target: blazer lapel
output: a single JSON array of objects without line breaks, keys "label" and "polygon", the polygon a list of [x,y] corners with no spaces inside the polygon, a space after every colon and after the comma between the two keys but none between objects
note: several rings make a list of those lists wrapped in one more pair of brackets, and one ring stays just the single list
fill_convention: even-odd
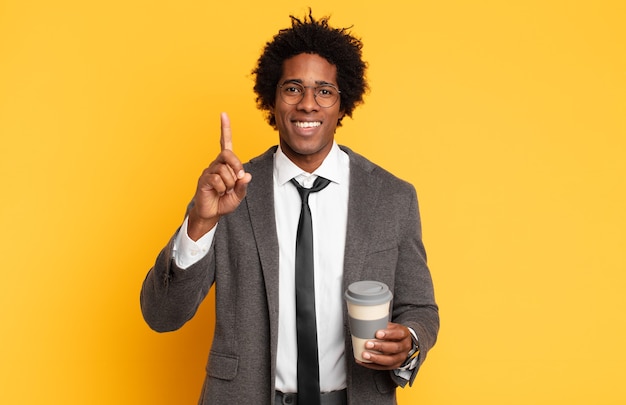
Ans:
[{"label": "blazer lapel", "polygon": [[273,155],[276,148],[274,147],[259,157],[251,160],[247,165],[246,169],[253,175],[252,180],[248,187],[246,200],[254,237],[256,242],[266,287],[268,301],[270,308],[270,314],[274,313],[272,309],[278,309],[278,276],[279,254],[274,207],[273,182]]},{"label": "blazer lapel", "polygon": [[354,153],[346,147],[341,148],[348,153],[350,160],[350,183],[346,240],[344,263],[344,289],[353,282],[360,280],[369,243],[369,235],[371,235],[371,225],[374,220],[371,216],[371,207],[375,206],[380,190],[380,179],[371,173],[375,166]]}]

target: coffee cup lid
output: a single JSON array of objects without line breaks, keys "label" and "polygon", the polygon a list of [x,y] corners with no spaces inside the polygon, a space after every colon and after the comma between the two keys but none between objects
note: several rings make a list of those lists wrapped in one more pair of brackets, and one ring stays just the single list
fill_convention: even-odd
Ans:
[{"label": "coffee cup lid", "polygon": [[377,305],[390,301],[393,295],[386,284],[378,281],[364,280],[366,281],[360,281],[350,284],[344,295],[345,299],[355,304],[368,306]]}]

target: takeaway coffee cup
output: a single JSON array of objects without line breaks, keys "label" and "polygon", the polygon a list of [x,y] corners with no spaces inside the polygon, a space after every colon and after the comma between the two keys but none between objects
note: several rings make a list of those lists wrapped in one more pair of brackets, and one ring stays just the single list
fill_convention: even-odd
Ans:
[{"label": "takeaway coffee cup", "polygon": [[364,345],[367,340],[375,339],[375,334],[377,330],[386,328],[389,318],[389,313],[390,303],[393,295],[386,284],[376,281],[367,281],[360,281],[350,284],[344,295],[347,304],[354,355],[355,359],[364,362],[371,362],[363,359],[362,354],[365,349]]}]

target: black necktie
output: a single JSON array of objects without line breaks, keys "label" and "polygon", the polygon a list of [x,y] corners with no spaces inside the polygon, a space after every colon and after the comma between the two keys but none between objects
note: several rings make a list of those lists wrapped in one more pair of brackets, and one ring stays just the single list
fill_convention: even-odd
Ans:
[{"label": "black necktie", "polygon": [[320,191],[331,182],[327,179],[318,176],[313,185],[310,189],[303,188],[295,179],[291,180],[300,193],[302,204],[297,233],[295,270],[296,306],[296,318],[298,357],[297,364],[298,398],[298,405],[320,405],[319,366],[318,356],[315,301],[313,240],[311,214],[308,202],[309,193]]}]

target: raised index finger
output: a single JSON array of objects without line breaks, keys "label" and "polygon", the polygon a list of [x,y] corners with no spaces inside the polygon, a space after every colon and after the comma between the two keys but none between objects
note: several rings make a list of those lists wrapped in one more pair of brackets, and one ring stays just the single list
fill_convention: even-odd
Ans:
[{"label": "raised index finger", "polygon": [[227,113],[223,112],[221,114],[221,132],[220,143],[222,151],[227,150],[232,151],[232,134],[230,125],[230,121]]}]

